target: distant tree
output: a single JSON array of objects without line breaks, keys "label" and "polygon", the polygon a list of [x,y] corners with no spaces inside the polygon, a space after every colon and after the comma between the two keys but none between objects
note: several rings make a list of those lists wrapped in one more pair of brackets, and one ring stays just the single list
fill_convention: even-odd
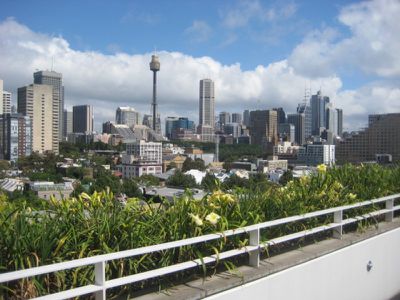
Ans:
[{"label": "distant tree", "polygon": [[158,186],[160,183],[160,179],[152,175],[143,175],[138,178],[135,178],[135,180],[138,184],[148,186]]},{"label": "distant tree", "polygon": [[207,173],[205,177],[203,179],[201,183],[202,188],[207,191],[211,191],[209,192],[216,190],[219,185],[219,181],[213,174]]},{"label": "distant tree", "polygon": [[288,171],[285,171],[281,177],[280,176],[279,183],[282,185],[286,185],[289,181],[293,180],[293,172],[290,170],[286,170]]},{"label": "distant tree", "polygon": [[248,179],[242,178],[234,174],[232,175],[224,181],[223,186],[225,190],[233,189],[237,187],[243,188],[247,188],[250,186],[249,181]]},{"label": "distant tree", "polygon": [[196,181],[194,177],[191,175],[186,175],[179,170],[176,170],[174,175],[173,175],[167,180],[166,184],[169,186],[187,188],[192,188],[197,187]]},{"label": "distant tree", "polygon": [[131,179],[124,179],[122,185],[121,192],[126,194],[129,197],[141,197],[142,195],[135,181]]},{"label": "distant tree", "polygon": [[192,160],[189,156],[184,162],[182,167],[182,171],[185,172],[192,169],[196,169],[202,171],[203,171],[206,169],[205,164],[203,160],[199,158],[197,158],[194,160]]}]

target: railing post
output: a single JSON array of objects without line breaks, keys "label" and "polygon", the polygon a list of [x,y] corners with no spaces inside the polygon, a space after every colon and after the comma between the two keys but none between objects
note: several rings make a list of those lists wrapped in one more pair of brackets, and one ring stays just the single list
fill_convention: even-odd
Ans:
[{"label": "railing post", "polygon": [[[343,220],[343,211],[341,210],[334,212],[334,223],[336,223],[341,224]],[[339,239],[341,239],[342,238],[343,226],[341,225],[333,229],[333,237]]]},{"label": "railing post", "polygon": [[259,267],[260,255],[259,245],[260,237],[260,229],[258,228],[254,230],[251,230],[249,233],[250,236],[249,241],[249,245],[252,246],[257,246],[257,249],[253,250],[249,252],[249,265],[255,267]]},{"label": "railing post", "polygon": [[104,286],[105,284],[105,263],[103,260],[102,262],[96,263],[95,266],[95,284],[99,286],[102,286],[103,288],[102,290],[95,293],[95,300],[106,300],[106,290]]},{"label": "railing post", "polygon": [[388,222],[392,222],[393,220],[394,214],[393,210],[391,209],[393,209],[394,205],[394,199],[392,198],[393,199],[386,200],[385,205],[386,203],[386,209],[389,209],[393,211],[391,211],[385,214],[385,221]]}]

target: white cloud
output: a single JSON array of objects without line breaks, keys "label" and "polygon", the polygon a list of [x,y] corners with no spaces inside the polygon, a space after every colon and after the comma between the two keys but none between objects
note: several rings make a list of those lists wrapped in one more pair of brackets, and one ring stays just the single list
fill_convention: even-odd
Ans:
[{"label": "white cloud", "polygon": [[[216,101],[217,111],[241,112],[245,109],[263,109],[281,106],[288,112],[294,112],[304,93],[304,85],[311,85],[314,93],[321,85],[324,94],[330,96],[337,106],[343,108],[345,116],[345,127],[355,128],[366,124],[368,113],[382,113],[400,111],[399,66],[399,48],[397,39],[386,36],[386,32],[393,33],[398,24],[393,24],[391,15],[398,7],[391,1],[385,1],[392,11],[387,12],[378,1],[349,6],[342,9],[339,19],[350,27],[351,35],[345,38],[341,37],[337,30],[326,28],[309,33],[301,44],[296,47],[289,58],[265,66],[260,65],[252,70],[242,71],[240,63],[225,65],[209,57],[194,57],[178,52],[159,51],[161,67],[158,77],[158,93],[159,107],[162,117],[173,115],[178,116],[187,116],[197,121],[198,109],[198,88],[199,80],[206,77],[212,78],[216,84]],[[63,37],[48,35],[36,32],[12,19],[8,19],[0,23],[0,78],[4,80],[5,88],[15,93],[17,88],[32,83],[32,73],[37,69],[50,69],[52,57],[55,57],[55,70],[63,74],[67,107],[85,103],[93,105],[95,109],[96,128],[100,128],[100,123],[115,118],[115,109],[119,106],[132,106],[143,113],[149,112],[152,89],[152,75],[149,69],[151,53],[137,54],[118,53],[106,54],[94,51],[80,51],[73,49]],[[338,70],[345,64],[350,64],[359,71],[371,72],[379,78],[355,90],[343,90]],[[368,16],[372,23],[380,28],[382,35],[368,33],[369,22],[362,20]],[[380,49],[379,42],[386,46]],[[374,51],[378,51],[383,57],[378,56]],[[369,64],[364,61],[370,59]],[[373,6],[376,10],[371,12]]]},{"label": "white cloud", "polygon": [[189,37],[192,42],[200,43],[203,42],[207,41],[212,33],[212,30],[210,26],[205,21],[195,20],[192,25],[185,30],[185,35]]},{"label": "white cloud", "polygon": [[400,15],[400,2],[396,0],[376,0],[344,6],[337,19],[350,30],[350,37],[338,39],[336,30],[329,28],[314,32],[306,37],[304,41],[295,48],[289,60],[290,64],[299,72],[308,76],[324,76],[340,69],[348,70],[353,69],[360,70],[366,74],[370,75],[390,78],[393,77],[400,78],[400,41],[398,37],[400,30],[400,23],[398,19]]}]

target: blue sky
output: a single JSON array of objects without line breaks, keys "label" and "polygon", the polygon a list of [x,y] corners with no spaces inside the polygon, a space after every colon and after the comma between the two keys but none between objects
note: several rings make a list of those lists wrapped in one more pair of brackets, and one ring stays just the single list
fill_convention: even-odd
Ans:
[{"label": "blue sky", "polygon": [[[55,57],[55,70],[63,73],[67,108],[78,103],[86,102],[95,106],[97,128],[102,121],[113,118],[117,105],[130,105],[144,113],[148,113],[151,90],[148,63],[152,51],[156,48],[161,60],[159,100],[162,115],[187,115],[196,121],[197,117],[198,79],[209,77],[216,81],[217,111],[227,110],[232,112],[247,109],[283,106],[287,112],[293,112],[304,94],[304,85],[311,86],[314,93],[320,86],[337,106],[344,109],[346,126],[350,129],[363,126],[367,120],[367,114],[373,112],[387,112],[400,109],[400,64],[398,56],[400,46],[397,35],[400,30],[397,20],[400,12],[400,4],[398,0],[354,1],[270,1],[252,0],[206,1],[35,1],[4,0],[0,12],[0,55],[5,58],[0,62],[0,78],[4,80],[5,87],[14,93],[19,86],[29,84],[34,70],[50,68],[52,57]],[[393,104],[389,108],[375,105],[376,99]]]}]

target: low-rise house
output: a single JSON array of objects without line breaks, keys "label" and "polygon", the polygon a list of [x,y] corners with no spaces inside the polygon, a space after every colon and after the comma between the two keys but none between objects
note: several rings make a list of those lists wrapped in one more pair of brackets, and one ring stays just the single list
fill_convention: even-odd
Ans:
[{"label": "low-rise house", "polygon": [[42,199],[49,200],[52,195],[55,199],[59,200],[69,198],[74,190],[74,188],[72,182],[66,182],[57,184],[53,182],[31,182],[29,185],[30,190],[34,192],[36,196]]}]

